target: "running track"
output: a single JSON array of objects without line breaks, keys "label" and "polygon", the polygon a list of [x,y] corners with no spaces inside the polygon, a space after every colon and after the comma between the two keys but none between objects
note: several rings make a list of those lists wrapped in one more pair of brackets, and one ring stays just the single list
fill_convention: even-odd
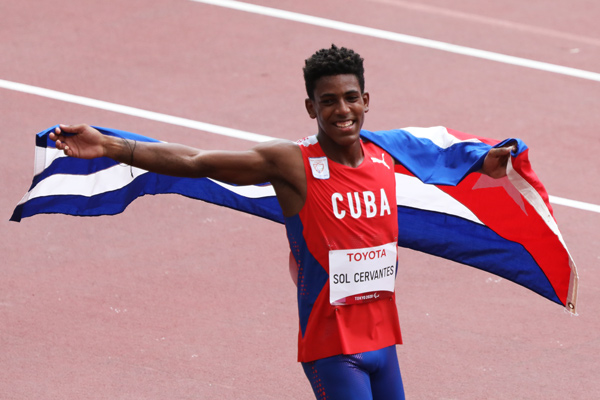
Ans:
[{"label": "running track", "polygon": [[[245,149],[254,142],[187,127],[14,90],[17,83],[253,133],[293,140],[314,132],[314,122],[306,117],[301,69],[304,58],[332,42],[356,49],[366,58],[367,85],[372,101],[365,129],[442,125],[491,138],[520,137],[531,147],[532,164],[552,196],[586,203],[585,209],[554,204],[555,215],[580,274],[579,317],[571,317],[554,304],[511,283],[474,269],[404,250],[397,286],[399,310],[405,345],[397,347],[408,399],[595,399],[600,397],[600,269],[600,190],[598,176],[600,82],[591,78],[600,74],[600,6],[596,1],[558,2],[509,0],[495,3],[459,0],[450,9],[444,1],[365,0],[293,1],[251,0],[255,4],[384,31],[388,37],[377,37],[185,0],[132,0],[124,2],[54,0],[0,2],[3,24],[0,30],[0,115],[3,122],[2,197],[0,296],[0,399],[310,399],[312,394],[296,358],[297,321],[294,286],[287,272],[287,254],[283,226],[173,195],[142,198],[117,217],[79,218],[56,215],[35,216],[18,224],[7,222],[13,208],[31,183],[34,134],[52,124],[82,122],[133,131],[164,140],[211,148]],[[581,77],[515,65],[396,41],[397,33],[592,73]]]}]

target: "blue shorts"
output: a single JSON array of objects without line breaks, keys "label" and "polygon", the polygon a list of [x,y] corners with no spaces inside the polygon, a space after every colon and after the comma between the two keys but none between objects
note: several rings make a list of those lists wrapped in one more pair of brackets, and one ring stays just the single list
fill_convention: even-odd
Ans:
[{"label": "blue shorts", "polygon": [[338,355],[302,364],[305,373],[311,384],[317,400],[405,400],[404,392],[395,345],[378,350],[350,355]]}]

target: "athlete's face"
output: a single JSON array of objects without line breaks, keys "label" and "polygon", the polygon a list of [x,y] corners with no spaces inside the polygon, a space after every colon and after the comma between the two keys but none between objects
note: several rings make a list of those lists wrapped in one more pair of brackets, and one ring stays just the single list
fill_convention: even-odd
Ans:
[{"label": "athlete's face", "polygon": [[306,108],[310,117],[317,120],[318,126],[318,134],[321,139],[328,139],[341,146],[348,146],[356,143],[359,139],[360,131],[364,121],[364,114],[368,111],[369,97],[368,92],[362,93],[356,76],[352,74],[343,74],[323,77],[318,80],[314,91],[314,99],[306,99]]}]

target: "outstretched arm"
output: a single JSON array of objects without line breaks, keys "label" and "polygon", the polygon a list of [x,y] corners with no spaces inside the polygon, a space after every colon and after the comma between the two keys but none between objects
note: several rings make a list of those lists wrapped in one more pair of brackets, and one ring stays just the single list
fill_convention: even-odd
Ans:
[{"label": "outstretched arm", "polygon": [[296,214],[303,206],[306,189],[306,180],[300,148],[291,141],[277,140],[261,143],[246,151],[206,151],[178,144],[141,142],[105,135],[87,125],[60,125],[49,137],[55,141],[57,149],[63,150],[67,156],[89,159],[103,156],[149,171],[161,174],[184,177],[207,177],[239,185],[248,185],[269,182],[273,185],[284,214],[288,216]]},{"label": "outstretched arm", "polygon": [[61,150],[68,156],[87,159],[99,157],[108,157],[122,163],[126,163],[145,170],[167,175],[186,177],[209,177],[237,184],[253,184],[265,182],[277,178],[276,174],[278,169],[274,167],[278,160],[278,147],[284,147],[282,141],[273,141],[255,147],[246,151],[206,151],[178,144],[147,142],[138,142],[122,138],[104,135],[89,125],[60,125],[49,137],[56,142],[56,147]]}]

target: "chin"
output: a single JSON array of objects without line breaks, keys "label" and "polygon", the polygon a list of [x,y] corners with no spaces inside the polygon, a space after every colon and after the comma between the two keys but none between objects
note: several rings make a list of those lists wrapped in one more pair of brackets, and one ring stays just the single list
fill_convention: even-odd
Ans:
[{"label": "chin", "polygon": [[344,147],[352,145],[360,139],[360,128],[358,128],[359,124],[357,124],[350,129],[343,130],[336,127],[328,127],[328,129],[323,129],[320,133],[325,136],[327,140],[334,143],[339,146],[343,146]]},{"label": "chin", "polygon": [[353,130],[355,131],[347,132],[343,132],[342,134],[338,134],[334,136],[330,136],[335,142],[342,146],[348,146],[353,144],[360,139],[360,131],[359,131]]}]

